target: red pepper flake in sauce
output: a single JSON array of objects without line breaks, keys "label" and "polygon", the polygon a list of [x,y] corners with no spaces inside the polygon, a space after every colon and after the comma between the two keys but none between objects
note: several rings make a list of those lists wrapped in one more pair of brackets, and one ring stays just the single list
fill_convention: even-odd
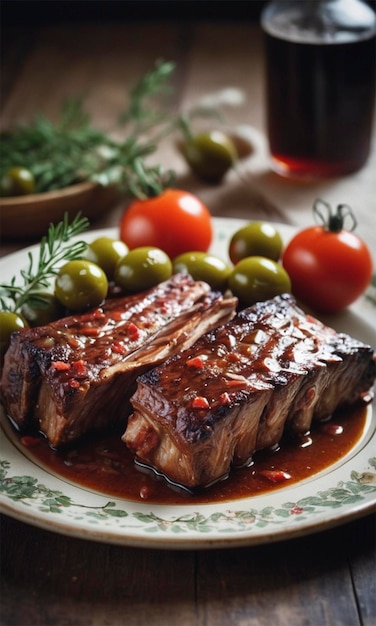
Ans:
[{"label": "red pepper flake in sauce", "polygon": [[230,397],[228,393],[226,391],[219,396],[219,404],[224,405],[226,405],[230,403]]},{"label": "red pepper flake in sauce", "polygon": [[76,389],[78,389],[80,387],[80,383],[75,379],[70,379],[68,382],[68,384],[71,388]]},{"label": "red pepper flake in sauce", "polygon": [[210,406],[208,401],[206,397],[202,396],[196,396],[192,401],[192,408],[199,409],[209,409]]},{"label": "red pepper flake in sauce", "polygon": [[96,337],[98,336],[100,331],[99,330],[97,327],[89,326],[90,325],[83,327],[80,330],[80,332],[84,335],[88,337]]},{"label": "red pepper flake in sauce", "polygon": [[84,360],[81,359],[76,361],[72,364],[72,368],[74,369],[74,375],[80,377],[85,377],[87,374],[86,364],[85,364]]},{"label": "red pepper flake in sauce", "polygon": [[124,355],[127,351],[125,347],[122,343],[118,342],[113,342],[111,348],[112,352],[118,354]]},{"label": "red pepper flake in sauce", "polygon": [[192,367],[198,369],[203,369],[204,367],[204,361],[205,361],[207,357],[201,356],[198,356],[187,359],[186,364],[188,367]]},{"label": "red pepper flake in sauce", "polygon": [[70,369],[70,364],[62,361],[53,361],[52,363],[51,361],[50,367],[51,369],[59,371],[66,371]]},{"label": "red pepper flake in sauce", "polygon": [[291,475],[288,473],[282,470],[262,470],[258,473],[262,476],[268,480],[273,483],[281,483],[290,479],[291,479]]},{"label": "red pepper flake in sauce", "polygon": [[135,324],[132,322],[130,322],[128,328],[128,334],[131,340],[135,340],[139,338],[140,336],[140,331],[136,324]]}]

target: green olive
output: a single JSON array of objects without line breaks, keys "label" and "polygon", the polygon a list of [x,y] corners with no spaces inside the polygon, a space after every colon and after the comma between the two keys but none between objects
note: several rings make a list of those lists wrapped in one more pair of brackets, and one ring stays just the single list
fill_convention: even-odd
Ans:
[{"label": "green olive", "polygon": [[173,260],[173,273],[189,273],[194,280],[201,280],[206,282],[214,289],[225,290],[227,286],[227,280],[231,272],[231,267],[224,261],[208,253],[192,251],[193,252],[184,253],[180,255]]},{"label": "green olive", "polygon": [[182,153],[194,173],[202,180],[215,183],[219,182],[227,172],[235,163],[238,157],[234,142],[224,133],[215,129],[215,131],[199,133],[184,142],[181,146]]},{"label": "green olive", "polygon": [[0,196],[13,196],[28,195],[35,192],[35,180],[31,171],[24,167],[12,167],[5,172],[1,178],[0,183]]},{"label": "green olive", "polygon": [[119,286],[126,291],[135,292],[148,289],[171,277],[172,273],[172,264],[170,259],[166,253],[159,248],[151,247],[139,247],[132,250],[124,257],[118,261],[115,272],[115,284]]},{"label": "green olive", "polygon": [[108,288],[108,280],[103,270],[98,266],[90,261],[82,260],[74,260],[66,263],[58,272],[55,283],[55,295],[63,306],[72,311],[81,311],[87,308],[98,306],[102,303],[107,294]]},{"label": "green olive", "polygon": [[9,345],[10,339],[13,332],[23,329],[28,327],[26,320],[20,315],[16,313],[7,311],[0,311],[0,354],[2,358],[6,351]]},{"label": "green olive", "polygon": [[33,303],[27,303],[22,306],[22,316],[27,320],[28,324],[32,327],[45,325],[64,316],[65,309],[55,295],[47,292],[42,292],[37,295],[41,298],[34,299]]},{"label": "green olive", "polygon": [[265,257],[258,256],[254,256],[243,259],[237,263],[229,277],[228,285],[234,296],[238,297],[240,302],[247,306],[252,305],[259,301],[264,301],[283,293],[289,293],[291,290],[291,282],[287,273],[279,263]]},{"label": "green olive", "polygon": [[282,253],[283,245],[282,239],[278,231],[273,225],[268,223],[255,221],[248,224],[236,231],[230,240],[229,249],[229,255],[231,260],[234,264],[238,263],[241,259],[252,256],[262,256],[278,261]]},{"label": "green olive", "polygon": [[103,236],[96,239],[88,246],[85,257],[88,260],[95,263],[101,267],[109,280],[113,280],[116,266],[118,261],[126,255],[129,251],[127,245],[122,241],[112,238]]}]

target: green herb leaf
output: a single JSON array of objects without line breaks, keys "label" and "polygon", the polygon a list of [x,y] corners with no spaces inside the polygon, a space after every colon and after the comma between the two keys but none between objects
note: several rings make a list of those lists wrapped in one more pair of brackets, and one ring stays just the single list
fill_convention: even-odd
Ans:
[{"label": "green herb leaf", "polygon": [[43,288],[48,288],[50,279],[57,274],[62,262],[81,258],[88,245],[83,241],[71,241],[73,237],[78,235],[89,227],[89,221],[79,213],[70,224],[66,213],[63,220],[55,225],[51,224],[46,235],[41,239],[38,258],[34,258],[31,252],[28,253],[28,267],[21,271],[20,275],[23,281],[21,285],[16,284],[17,278],[13,276],[9,284],[0,283],[0,302],[3,310],[16,312],[20,310],[25,303],[33,302],[38,295],[38,291]]},{"label": "green herb leaf", "polygon": [[[135,190],[145,196],[144,188],[150,188],[150,180],[156,174],[155,169],[144,164],[140,171],[137,166],[140,161],[156,150],[156,143],[154,139],[145,139],[145,133],[156,127],[169,118],[155,103],[156,97],[169,92],[168,82],[175,67],[174,63],[158,61],[153,69],[142,77],[130,92],[129,104],[119,117],[116,126],[110,130],[122,129],[127,135],[126,139],[115,141],[110,134],[92,127],[90,115],[84,110],[82,99],[77,97],[66,100],[62,105],[60,118],[56,124],[41,114],[36,115],[30,124],[17,127],[0,134],[0,178],[9,169],[16,166],[26,168],[32,172],[36,185],[35,192],[42,192],[61,189],[82,181],[92,181],[105,185],[116,184],[124,194]],[[135,176],[141,176],[135,185]],[[141,178],[144,172],[147,178]],[[157,176],[156,185],[160,184]]]}]

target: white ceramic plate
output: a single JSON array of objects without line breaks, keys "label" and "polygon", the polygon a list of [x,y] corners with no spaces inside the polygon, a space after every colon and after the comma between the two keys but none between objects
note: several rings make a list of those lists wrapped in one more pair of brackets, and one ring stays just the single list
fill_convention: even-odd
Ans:
[{"label": "white ceramic plate", "polygon": [[[17,447],[10,426],[2,415],[0,462],[0,506],[5,514],[31,524],[67,535],[104,542],[151,548],[176,549],[193,549],[231,547],[276,541],[322,530],[367,514],[376,508],[376,478],[375,431],[376,411],[370,406],[364,432],[353,450],[337,463],[310,478],[288,487],[255,497],[203,505],[157,505],[112,498],[78,486],[44,469],[26,457]],[[375,307],[363,297],[355,306],[340,315],[323,320],[338,329],[374,345],[376,336]],[[233,219],[214,219],[215,236],[212,248],[215,254],[227,258],[227,247],[230,235],[245,222]],[[0,261],[1,281],[7,281],[27,264],[27,252],[30,248],[8,256]],[[294,232],[294,228],[277,224],[278,228],[285,241],[289,240]],[[117,236],[116,230],[90,232],[85,238],[90,241],[99,235]]]}]

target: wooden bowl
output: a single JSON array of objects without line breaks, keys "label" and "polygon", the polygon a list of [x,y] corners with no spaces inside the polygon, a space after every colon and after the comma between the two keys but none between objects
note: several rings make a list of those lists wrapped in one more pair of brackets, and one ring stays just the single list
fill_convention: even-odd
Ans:
[{"label": "wooden bowl", "polygon": [[2,239],[15,240],[30,240],[42,237],[47,231],[50,224],[60,222],[67,213],[72,220],[80,211],[91,222],[100,217],[113,208],[120,199],[119,192],[113,187],[105,187],[89,182],[84,182],[59,190],[9,198],[0,198],[0,235]]}]

